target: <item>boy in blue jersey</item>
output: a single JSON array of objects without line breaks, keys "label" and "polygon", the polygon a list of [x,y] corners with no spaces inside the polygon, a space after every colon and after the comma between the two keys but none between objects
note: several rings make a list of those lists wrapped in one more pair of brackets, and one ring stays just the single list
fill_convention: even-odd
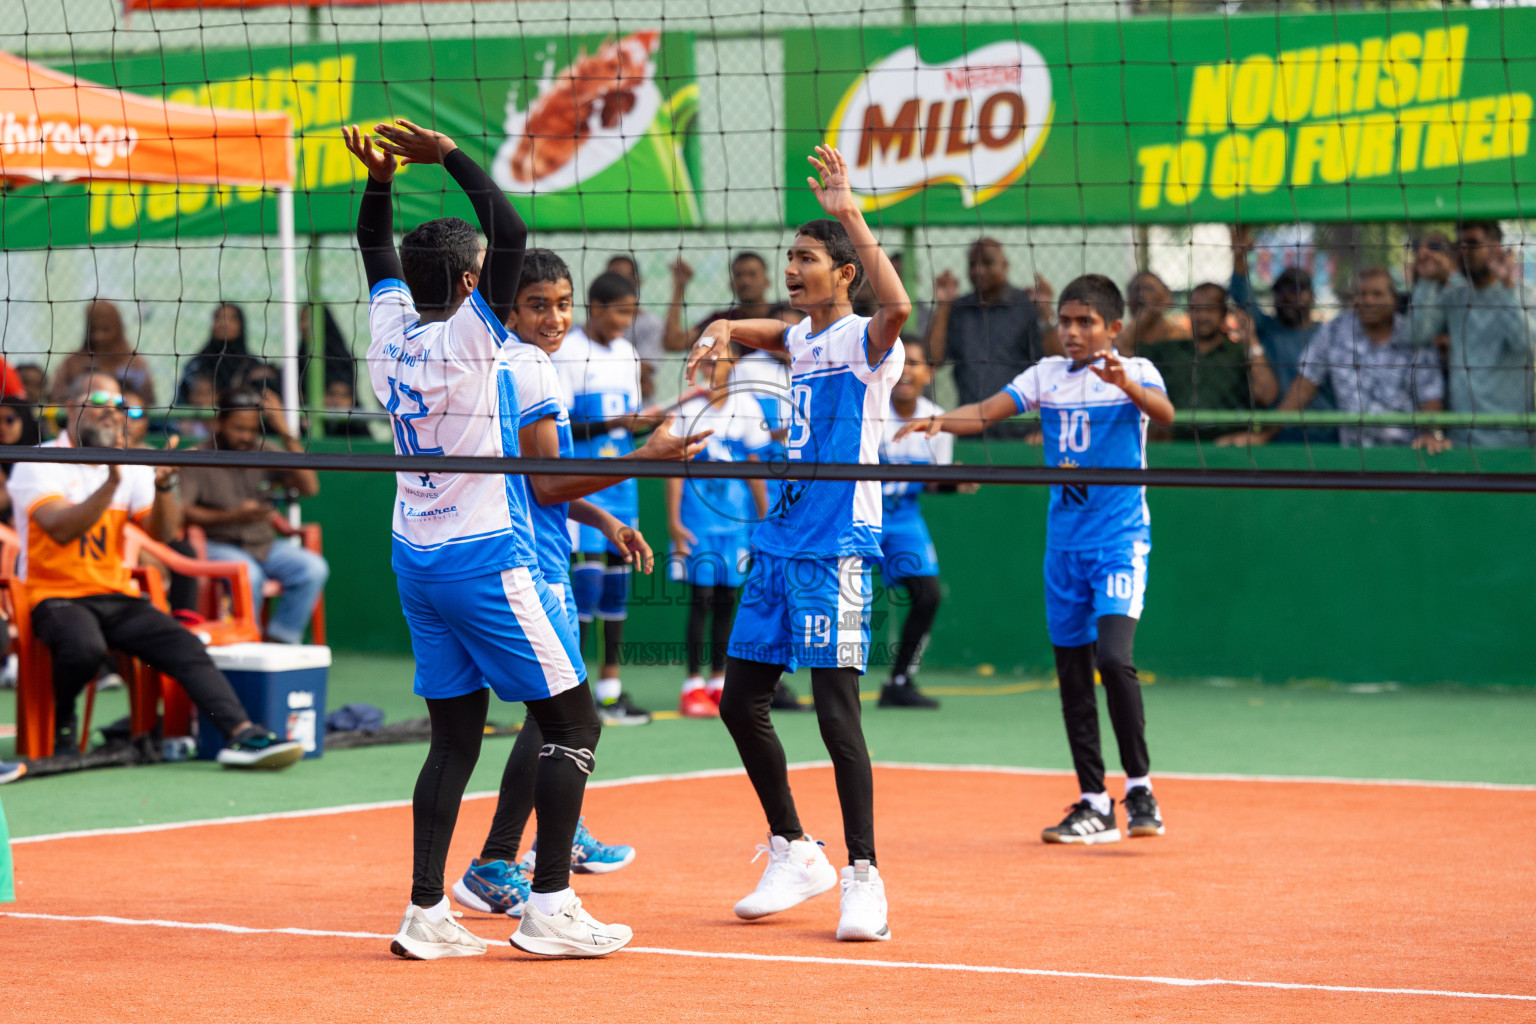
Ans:
[{"label": "boy in blue jersey", "polygon": [[[671,549],[668,568],[674,580],[686,580],[691,589],[686,634],[687,674],[679,696],[679,714],[692,718],[716,717],[723,688],[725,662],[737,596],[744,578],[752,525],[762,521],[768,509],[765,481],[706,477],[666,480],[666,499]],[[691,432],[708,428],[713,432],[698,460],[719,462],[759,461],[769,456],[773,442],[757,401],[732,385],[737,358],[732,347],[713,352],[702,364],[712,389],[703,395],[690,395],[679,404],[676,414]],[[706,619],[713,616],[708,662],[712,672],[707,682],[704,677]]]},{"label": "boy in blue jersey", "polygon": [[[634,282],[611,271],[595,278],[589,286],[586,325],[571,329],[555,360],[570,416],[575,458],[618,458],[634,450],[633,435],[656,427],[663,418],[659,410],[640,410],[642,363],[633,344],[626,338],[639,306]],[[573,527],[572,585],[585,640],[589,623],[602,621],[603,653],[596,693],[601,720],[608,725],[636,725],[648,723],[651,717],[622,691],[620,659],[629,588],[630,565],[605,536],[590,526]],[[638,526],[638,488],[633,478],[591,495],[591,501],[632,527]]]},{"label": "boy in blue jersey", "polygon": [[[428,704],[432,740],[413,795],[414,864],[411,897],[390,951],[410,960],[484,954],[486,943],[455,920],[442,886],[445,863],[463,792],[479,754],[491,689],[503,700],[524,702],[544,733],[534,792],[544,850],[513,945],[539,955],[600,956],[624,947],[633,936],[628,926],[602,924],[589,915],[569,887],[570,853],[600,727],[571,625],[538,569],[526,481],[521,476],[430,472],[398,474],[391,557],[417,664],[414,690]],[[516,456],[524,389],[542,373],[554,378],[544,355],[511,353],[506,328],[525,249],[526,227],[487,173],[443,135],[400,121],[376,126],[377,142],[355,126],[344,131],[348,147],[369,172],[358,215],[357,237],[370,289],[369,373],[376,394],[391,414],[397,453],[421,456]],[[472,226],[457,217],[427,221],[407,234],[397,254],[393,238],[392,178],[401,162],[443,165],[471,202],[487,239],[483,248]]]},{"label": "boy in blue jersey", "polygon": [[[1063,821],[1042,831],[1046,843],[1093,844],[1118,841],[1121,835],[1105,785],[1094,682],[1095,665],[1101,676],[1126,778],[1125,805],[1130,836],[1164,835],[1160,810],[1152,792],[1143,707],[1133,655],[1134,633],[1143,608],[1151,527],[1143,487],[1059,485],[1051,487],[1044,573],[1048,631],[1054,648],[1064,717],[1081,794]],[[1045,358],[988,399],[906,425],[897,437],[916,431],[968,435],[1022,412],[1040,410],[1046,456],[1056,468],[1144,468],[1147,423],[1171,424],[1175,413],[1156,368],[1147,359],[1118,356],[1111,345],[1121,328],[1125,304],[1115,283],[1100,275],[1085,275],[1068,284],[1059,297],[1060,336],[1067,356]]]},{"label": "boy in blue jersey", "polygon": [[[458,903],[479,912],[521,916],[531,882],[528,863],[518,864],[517,854],[534,801],[534,787],[543,739],[537,719],[530,715],[516,738],[505,769],[492,825],[479,855],[452,888]],[[648,574],[653,568],[653,553],[639,532],[580,496],[611,486],[616,477],[535,475],[528,478],[535,502],[531,507],[538,563],[548,586],[562,604],[572,630],[580,630],[568,571],[572,547],[566,520],[597,529],[632,566]],[[569,268],[559,256],[547,249],[529,249],[525,255],[510,325],[516,340],[554,358],[572,324],[573,291]],[[544,390],[529,389],[519,428],[519,447],[529,457],[571,458],[573,449],[570,422],[551,372],[543,376]],[[584,874],[608,873],[628,865],[636,855],[632,846],[605,844],[594,838],[583,822],[578,823],[572,849],[572,871]],[[618,460],[681,459],[704,443],[705,435],[676,439],[664,425],[653,433],[644,447]]]},{"label": "boy in blue jersey", "polygon": [[[849,185],[846,160],[835,148],[819,147],[810,162],[819,174],[807,183],[830,218],[802,224],[788,250],[784,281],[792,304],[809,315],[796,327],[779,320],[717,320],[708,326],[691,353],[685,373],[690,381],[703,361],[736,340],[752,348],[790,353],[792,414],[785,443],[788,465],[810,468],[812,479],[787,480],[752,540],[752,564],[731,639],[720,710],[769,821],[768,865],[755,891],[736,904],[736,915],[750,920],[788,909],[838,884],[839,878],[819,844],[802,831],[788,783],[786,758],[769,716],[771,700],[783,670],[808,666],[821,733],[833,763],[850,865],[842,870],[839,940],[889,940],[886,897],[875,859],[872,773],[860,723],[859,680],[868,660],[872,562],[880,557],[881,501],[878,482],[815,481],[815,463],[875,463],[892,385],[901,374],[904,354],[896,341],[912,306],[897,274],[863,217]],[[881,307],[871,319],[854,315],[849,298],[864,270],[869,275]]]}]

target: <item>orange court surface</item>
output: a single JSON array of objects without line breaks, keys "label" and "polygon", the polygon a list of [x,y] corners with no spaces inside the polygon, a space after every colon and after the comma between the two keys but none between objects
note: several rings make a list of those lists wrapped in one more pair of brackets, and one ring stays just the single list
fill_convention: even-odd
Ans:
[{"label": "orange court surface", "polygon": [[[1536,946],[1531,850],[1536,847],[1536,787],[1158,777],[1169,834],[1092,848],[1043,846],[1036,818],[1014,810],[1050,806],[1063,791],[1059,772],[877,766],[880,865],[889,885],[891,943],[836,943],[836,892],[755,924],[736,921],[730,907],[753,886],[761,867],[748,862],[761,825],[747,779],[736,771],[593,784],[585,813],[607,833],[631,838],[640,855],[623,873],[575,878],[576,890],[600,918],[632,924],[634,945],[603,961],[541,961],[508,947],[510,920],[468,913],[464,923],[494,944],[484,958],[407,963],[387,951],[409,889],[410,809],[406,803],[18,840],[14,855],[27,911],[4,912],[5,1022],[266,1020],[391,1021],[524,1019],[628,1022],[820,1019],[840,1022],[1097,1020],[1378,1022],[1536,1020],[1530,953]],[[837,864],[844,860],[830,768],[809,765],[792,773],[803,819]],[[494,805],[484,797],[465,801],[449,866],[450,879],[476,852]]]}]

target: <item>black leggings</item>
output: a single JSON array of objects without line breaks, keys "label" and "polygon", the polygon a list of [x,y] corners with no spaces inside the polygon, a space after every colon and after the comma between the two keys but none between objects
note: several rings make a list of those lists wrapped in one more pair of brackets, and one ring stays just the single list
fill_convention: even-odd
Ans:
[{"label": "black leggings", "polygon": [[[691,591],[686,637],[688,676],[698,676],[706,659],[715,675],[724,671],[738,589],[725,586],[707,586],[693,585]],[[713,620],[707,660],[705,648],[705,620],[712,611]]]},{"label": "black leggings", "polygon": [[[444,870],[463,794],[479,755],[490,693],[484,689],[460,697],[427,700],[431,724],[431,743],[413,794],[414,852],[411,902],[424,907],[434,906],[444,898]],[[531,783],[533,805],[537,808],[540,852],[532,884],[533,892],[558,892],[569,886],[570,850],[580,814],[587,775],[570,756],[560,755],[537,757]],[[544,742],[576,750],[595,750],[601,730],[590,688],[584,683],[553,697],[526,702],[529,716],[537,722]]]},{"label": "black leggings", "polygon": [[910,601],[910,608],[891,662],[891,678],[909,677],[915,673],[922,649],[934,622],[941,598],[938,578],[932,576],[908,577],[892,584],[905,588]]},{"label": "black leggings", "polygon": [[[770,719],[770,704],[784,666],[729,657],[719,715],[730,732],[768,820],[771,833],[793,841],[803,835],[788,781],[786,756]],[[862,730],[858,688],[860,673],[855,668],[816,668],[811,670],[812,689],[822,738],[832,760],[850,863],[860,859],[875,864],[872,771]]]},{"label": "black leggings", "polygon": [[1137,620],[1126,616],[1114,615],[1099,618],[1097,644],[1054,648],[1062,707],[1070,748],[1082,793],[1104,792],[1104,765],[1101,752],[1099,721],[1094,682],[1095,663],[1101,677],[1124,771],[1132,777],[1149,775],[1150,767],[1145,735],[1145,719],[1139,680],[1132,656]]}]

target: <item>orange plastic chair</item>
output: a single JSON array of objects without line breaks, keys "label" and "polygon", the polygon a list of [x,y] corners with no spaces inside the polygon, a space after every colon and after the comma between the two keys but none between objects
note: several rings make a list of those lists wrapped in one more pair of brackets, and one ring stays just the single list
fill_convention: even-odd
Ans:
[{"label": "orange plastic chair", "polygon": [[[307,550],[323,557],[323,538],[321,525],[317,523],[305,523],[295,527],[280,513],[274,512],[270,520],[276,532],[283,537],[299,537],[301,545]],[[314,644],[324,645],[326,641],[325,595],[323,589],[311,613],[311,629]],[[199,559],[207,560],[207,539],[205,531],[201,527],[188,525],[184,535]],[[268,578],[262,589],[262,622],[264,626],[267,613],[266,602],[282,595],[283,589],[279,582]],[[200,609],[206,617],[213,608],[207,588],[203,588],[199,600]]]}]

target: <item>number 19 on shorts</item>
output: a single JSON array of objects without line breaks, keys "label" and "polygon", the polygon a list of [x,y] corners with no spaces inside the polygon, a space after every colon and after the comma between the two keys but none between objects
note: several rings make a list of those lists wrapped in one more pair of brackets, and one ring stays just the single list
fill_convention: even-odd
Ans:
[{"label": "number 19 on shorts", "polygon": [[823,647],[831,643],[832,622],[830,616],[819,614],[805,614],[803,618],[803,644],[807,647]]}]

